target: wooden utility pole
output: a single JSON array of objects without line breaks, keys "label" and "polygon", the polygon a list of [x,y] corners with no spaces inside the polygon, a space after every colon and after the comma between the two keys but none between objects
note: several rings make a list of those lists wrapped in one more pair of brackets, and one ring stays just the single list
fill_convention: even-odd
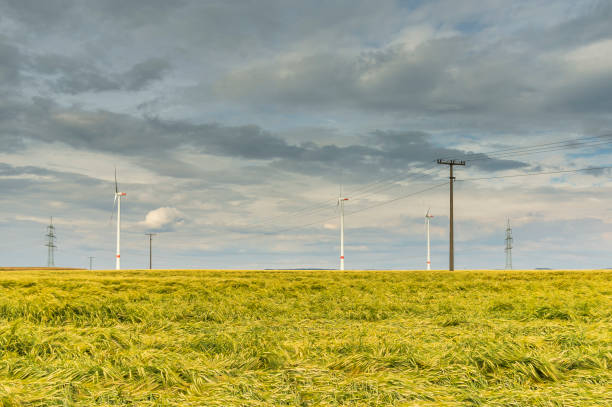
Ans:
[{"label": "wooden utility pole", "polygon": [[439,159],[436,163],[444,165],[449,165],[450,171],[450,217],[449,224],[450,222],[449,231],[449,271],[454,271],[454,218],[453,195],[453,186],[455,178],[453,175],[453,167],[456,165],[465,166],[465,161],[457,160],[445,160]]},{"label": "wooden utility pole", "polygon": [[145,235],[149,236],[149,269],[152,269],[152,237],[157,234],[153,233],[145,233]]}]

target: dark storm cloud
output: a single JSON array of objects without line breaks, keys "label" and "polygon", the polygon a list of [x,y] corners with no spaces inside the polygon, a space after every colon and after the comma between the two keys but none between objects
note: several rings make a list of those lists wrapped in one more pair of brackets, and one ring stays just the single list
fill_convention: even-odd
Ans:
[{"label": "dark storm cloud", "polygon": [[[110,153],[139,158],[140,165],[165,175],[190,178],[198,176],[198,169],[181,161],[179,151],[189,151],[233,158],[270,162],[273,167],[303,174],[322,176],[334,169],[343,168],[353,172],[355,176],[374,176],[382,171],[389,173],[400,172],[416,165],[423,167],[440,157],[463,159],[471,157],[468,152],[440,147],[434,144],[428,134],[421,132],[391,132],[377,131],[364,138],[364,145],[339,146],[333,143],[321,144],[309,142],[290,144],[280,136],[253,125],[243,126],[224,126],[217,124],[194,124],[184,121],[167,121],[156,118],[143,118],[103,111],[95,112],[61,108],[49,100],[37,98],[30,104],[5,105],[6,114],[1,114],[0,128],[3,140],[12,142],[28,140],[49,143],[62,143],[77,149]],[[516,168],[526,165],[520,162],[501,160],[485,160],[477,162],[478,166],[493,170]],[[26,129],[20,125],[25,122],[29,123]]]},{"label": "dark storm cloud", "polygon": [[409,132],[385,131],[377,131],[373,133],[374,139],[374,143],[378,145],[385,151],[387,151],[386,159],[431,162],[439,158],[448,159],[467,160],[469,161],[475,158],[480,159],[472,164],[477,167],[491,171],[496,171],[520,168],[528,165],[520,161],[501,159],[491,159],[486,155],[458,149],[444,148],[432,144],[430,135],[424,132],[413,131]]},{"label": "dark storm cloud", "polygon": [[[80,56],[70,56],[57,53],[40,53],[25,49],[5,36],[0,35],[0,87],[6,90],[21,91],[25,88],[40,83],[47,83],[52,90],[62,93],[75,94],[86,92],[116,91],[120,90],[131,91],[138,91],[146,88],[155,82],[163,80],[165,75],[172,69],[169,61],[160,57],[143,58],[129,69],[117,72],[108,67],[102,68],[96,62],[95,58]],[[28,81],[24,83],[22,79],[27,77]]]},{"label": "dark storm cloud", "polygon": [[[108,204],[102,203],[97,197],[82,193],[82,186],[86,185],[94,190],[103,191],[105,187],[112,191],[110,183],[78,173],[54,170],[36,166],[16,166],[0,162],[0,188],[3,192],[0,202],[14,202],[19,198],[21,207],[41,207],[39,199],[44,196],[46,201],[53,200],[70,201],[75,205],[88,208],[108,209]],[[26,196],[31,199],[21,199]]]},{"label": "dark storm cloud", "polygon": [[94,0],[89,2],[90,9],[98,10],[99,13],[106,16],[113,21],[120,21],[129,24],[131,27],[140,25],[155,24],[161,19],[165,19],[175,10],[180,9],[188,3],[186,0],[132,0],[128,1],[120,0],[112,0],[98,1]]},{"label": "dark storm cloud", "polygon": [[[103,111],[94,112],[62,108],[45,99],[37,99],[32,105],[18,105],[22,109],[18,118],[10,117],[0,123],[0,130],[7,134],[17,134],[23,139],[49,143],[62,143],[77,149],[110,153],[141,158],[141,165],[167,175],[186,177],[196,177],[196,170],[180,161],[180,151],[189,151],[233,158],[270,162],[274,167],[304,174],[320,175],[334,168],[346,168],[354,172],[355,176],[374,175],[380,171],[403,171],[415,165],[422,166],[428,165],[436,158],[450,156],[459,159],[469,156],[466,152],[455,149],[442,148],[433,144],[429,134],[418,132],[388,132],[378,131],[367,137],[364,145],[339,146],[332,143],[320,144],[309,142],[290,144],[280,136],[253,125],[243,126],[224,126],[216,124],[194,124],[184,121],[167,121],[156,118],[143,118]],[[491,171],[525,166],[521,162],[498,160],[489,160],[486,164]],[[23,119],[30,124],[27,131],[20,127]]]},{"label": "dark storm cloud", "polygon": [[543,31],[536,32],[536,30],[530,29],[524,34],[525,40],[533,44],[548,50],[553,49],[565,49],[569,46],[574,46],[593,42],[612,37],[612,24],[609,23],[612,19],[612,4],[608,1],[601,1],[590,8],[588,13],[569,20]]},{"label": "dark storm cloud", "polygon": [[133,66],[132,68],[123,75],[123,81],[127,90],[139,90],[144,88],[154,82],[162,79],[164,75],[170,70],[171,64],[166,60],[159,58],[151,58]]},{"label": "dark storm cloud", "polygon": [[290,53],[279,58],[235,69],[214,86],[220,98],[238,103],[279,106],[291,111],[312,110],[351,111],[358,110],[375,114],[381,112],[421,116],[439,122],[444,116],[464,125],[495,130],[520,126],[533,129],[534,125],[555,126],[562,120],[587,120],[583,113],[588,112],[591,117],[609,107],[608,88],[610,73],[576,69],[566,57],[572,51],[596,42],[612,38],[612,4],[604,2],[581,15],[561,24],[500,34],[493,31],[488,39],[486,33],[459,33],[425,40],[415,47],[405,47],[401,41],[369,51],[325,53],[316,50]]},{"label": "dark storm cloud", "polygon": [[30,58],[29,69],[34,72],[42,75],[54,90],[64,93],[75,94],[86,92],[96,92],[121,90],[134,91],[142,90],[154,82],[161,80],[170,69],[170,62],[160,58],[150,58],[135,65],[130,69],[122,73],[106,72],[89,62],[57,54],[48,54]]},{"label": "dark storm cloud", "polygon": [[[411,53],[406,53],[398,47],[363,53],[357,56],[338,54],[316,54],[296,58],[286,62],[278,62],[233,73],[224,81],[219,83],[217,89],[220,94],[239,99],[243,97],[252,102],[260,98],[266,101],[285,103],[289,106],[321,104],[328,106],[339,104],[349,106],[393,110],[411,108],[419,108],[429,100],[422,98],[437,88],[446,75],[445,68],[452,56],[457,54],[463,42],[457,39],[450,39],[430,42]],[[447,103],[436,109],[432,104],[429,109],[445,110]],[[282,64],[277,68],[272,67],[278,63]]]},{"label": "dark storm cloud", "polygon": [[554,91],[555,98],[551,102],[549,109],[554,111],[563,112],[571,111],[582,114],[605,114],[609,113],[612,106],[612,72],[603,72],[589,77],[579,78],[560,87]]},{"label": "dark storm cloud", "polygon": [[7,90],[21,90],[23,85],[22,78],[27,77],[30,85],[39,82],[46,82],[52,90],[62,93],[76,94],[86,92],[116,91],[120,90],[131,91],[138,91],[146,88],[155,82],[163,80],[164,76],[171,70],[171,65],[168,60],[158,57],[147,58],[142,60],[123,72],[116,72],[102,69],[89,59],[73,57],[55,53],[41,54],[23,52],[17,45],[11,44],[9,40],[0,36],[0,88]]},{"label": "dark storm cloud", "polygon": [[42,1],[36,0],[4,0],[0,5],[0,9],[7,16],[27,24],[32,27],[41,27],[49,28],[49,24],[53,24],[60,20],[64,19],[67,15],[67,11],[69,11],[74,4],[74,0],[46,0]]},{"label": "dark storm cloud", "polygon": [[[468,151],[441,147],[433,143],[431,136],[425,132],[407,131],[403,132],[395,131],[379,131],[374,132],[365,140],[366,144],[346,146],[305,144],[301,146],[301,151],[298,157],[289,159],[281,157],[274,163],[276,167],[295,172],[329,177],[333,174],[339,174],[339,169],[346,171],[345,176],[351,180],[357,182],[364,177],[370,177],[382,173],[388,176],[399,175],[415,169],[420,169],[431,167],[437,158],[447,158],[468,160],[474,158],[474,154]],[[472,165],[490,171],[496,171],[526,167],[525,163],[513,160],[486,159],[486,156],[478,155],[479,161],[475,161]]]},{"label": "dark storm cloud", "polygon": [[[121,89],[120,82],[109,76],[103,74],[91,66],[66,66],[60,67],[56,65],[50,73],[56,73],[60,75],[58,79],[53,80],[49,80],[51,87],[55,90],[62,93],[75,94],[86,92],[97,92],[117,90]],[[37,68],[41,65],[36,65],[35,68]],[[42,60],[41,62],[50,62]],[[52,55],[50,58],[55,59]]]},{"label": "dark storm cloud", "polygon": [[[112,181],[112,169],[106,175],[110,175],[109,179],[105,180],[61,169],[56,170],[35,166],[16,166],[5,163],[0,163],[0,189],[4,192],[0,197],[0,203],[13,203],[19,196],[21,213],[37,213],[41,211],[70,216],[70,211],[76,209],[90,211],[102,211],[110,216],[113,206],[113,199],[114,187]],[[130,175],[120,171],[119,176],[120,189],[128,191],[127,202],[127,211],[143,217],[146,212],[158,206],[168,205],[168,197],[177,193],[177,184],[129,183]],[[212,202],[216,199],[222,199],[228,197],[234,200],[244,199],[241,194],[222,188],[216,188],[210,183],[198,182],[197,187],[210,191],[214,191],[215,195],[201,197],[199,201]],[[45,202],[56,201],[65,204],[58,207],[50,207],[41,204],[41,200]],[[107,222],[109,217],[97,218]],[[147,200],[139,199],[143,196],[147,196]]]},{"label": "dark storm cloud", "polygon": [[30,176],[28,175],[50,178],[60,181],[74,183],[100,184],[103,181],[80,174],[78,174],[73,172],[59,171],[37,166],[14,166],[6,163],[0,162],[0,177],[11,177]]},{"label": "dark storm cloud", "polygon": [[[168,1],[164,0],[132,0],[128,1],[118,0],[46,0],[42,1],[36,0],[4,0],[0,5],[0,10],[6,16],[27,26],[29,30],[39,32],[66,29],[85,28],[95,22],[127,24],[131,27],[158,23],[160,19],[165,19],[172,10],[182,7],[186,2],[181,0]],[[82,22],[86,27],[79,27],[78,22]]]},{"label": "dark storm cloud", "polygon": [[25,148],[24,139],[24,130],[19,123],[20,119],[26,116],[32,116],[32,104],[25,105],[16,101],[5,94],[5,97],[0,98],[0,138],[1,150],[6,153],[14,152]]},{"label": "dark storm cloud", "polygon": [[52,0],[40,2],[33,0],[6,0],[0,3],[0,11],[24,27],[27,34],[62,33],[65,37],[77,34],[86,44],[102,48],[112,46],[113,50],[127,47],[133,52],[131,41],[142,40],[145,49],[151,44],[156,48],[173,48],[182,52],[189,48],[197,47],[199,52],[209,55],[211,50],[217,55],[258,55],[259,51],[268,48],[288,48],[292,42],[315,36],[321,41],[333,40],[350,41],[350,33],[365,30],[364,37],[369,40],[378,39],[380,32],[393,32],[401,17],[389,13],[395,6],[394,0],[381,0],[375,3],[367,0],[340,0],[314,6],[310,3],[296,0],[225,1],[221,0],[175,0],[171,1],[159,0]]},{"label": "dark storm cloud", "polygon": [[19,84],[20,76],[20,71],[22,67],[22,63],[23,57],[18,48],[4,42],[0,36],[0,87],[15,86]]},{"label": "dark storm cloud", "polygon": [[[188,148],[195,152],[232,157],[259,160],[269,160],[281,157],[286,158],[296,158],[304,149],[289,144],[284,140],[256,126],[223,126],[216,124],[197,125],[180,121],[165,121],[154,118],[141,118],[105,111],[94,112],[61,108],[48,99],[37,98],[30,104],[17,103],[4,107],[8,111],[19,112],[15,115],[4,114],[5,120],[0,122],[0,138],[12,134],[24,139],[49,143],[58,142],[79,149],[133,156],[156,157],[167,157],[182,148]],[[22,127],[23,120],[31,124],[26,128]]]},{"label": "dark storm cloud", "polygon": [[198,151],[215,155],[231,156],[249,159],[266,160],[282,157],[296,157],[300,150],[295,146],[290,145],[284,140],[254,125],[236,126],[224,126],[217,124],[211,124],[195,125],[185,121],[167,121],[155,118],[148,118],[141,122],[147,126],[151,137],[155,137],[159,141],[155,145],[167,145],[176,148],[183,146],[190,146]]},{"label": "dark storm cloud", "polygon": [[515,106],[524,93],[533,89],[529,81],[524,80],[529,67],[521,67],[522,62],[509,53],[494,47],[476,53],[470,49],[467,39],[456,37],[427,41],[413,50],[406,50],[399,46],[393,46],[386,49],[353,55],[341,54],[317,54],[295,57],[285,61],[275,61],[231,73],[227,78],[216,85],[219,96],[238,101],[242,100],[252,103],[256,101],[289,106],[310,106],[317,105],[356,108],[379,111],[411,111],[431,114],[488,112]]},{"label": "dark storm cloud", "polygon": [[0,163],[0,176],[6,177],[7,176],[32,175],[42,175],[46,176],[55,174],[55,172],[45,168],[30,166],[21,166],[17,167],[4,163]]},{"label": "dark storm cloud", "polygon": [[[562,56],[549,56],[551,52],[562,53],[570,49],[612,36],[609,20],[612,8],[608,1],[581,8],[580,14],[560,23],[489,35],[487,30],[499,16],[498,5],[486,1],[482,9],[471,4],[462,6],[458,17],[452,19],[442,3],[431,4],[382,2],[375,6],[367,2],[336,2],[321,8],[271,0],[249,3],[145,0],[127,2],[116,0],[78,2],[53,0],[38,8],[35,1],[11,1],[3,5],[9,17],[29,28],[35,25],[45,27],[40,15],[47,12],[50,23],[62,17],[49,10],[63,8],[68,16],[63,37],[69,37],[76,31],[88,39],[83,42],[111,60],[142,52],[141,61],[115,72],[86,60],[56,61],[56,67],[46,67],[56,56],[43,56],[37,62],[53,90],[74,95],[85,92],[141,90],[162,79],[169,69],[169,60],[151,57],[160,51],[165,55],[173,55],[172,63],[179,70],[194,71],[182,64],[201,63],[204,69],[217,63],[220,72],[231,72],[214,86],[215,92],[209,91],[214,75],[201,74],[205,93],[197,86],[193,93],[208,101],[212,98],[238,103],[248,107],[265,105],[289,111],[300,111],[305,107],[317,111],[360,110],[374,113],[385,112],[418,114],[434,120],[443,117],[456,117],[477,127],[491,127],[493,121],[504,127],[521,123],[528,126],[535,121],[558,123],[559,116],[575,118],[592,105],[588,92],[595,91],[593,98],[599,99],[588,72],[571,87],[582,97],[572,99],[571,93],[556,92],[554,81],[569,80]],[[443,11],[444,27],[472,27],[427,39],[414,48],[404,47],[411,38],[388,40],[407,26],[400,16],[410,8],[418,15],[421,9]],[[318,44],[337,43],[344,46],[321,48]],[[240,64],[224,66],[222,61],[238,60]],[[479,24],[478,18],[489,19]]]}]

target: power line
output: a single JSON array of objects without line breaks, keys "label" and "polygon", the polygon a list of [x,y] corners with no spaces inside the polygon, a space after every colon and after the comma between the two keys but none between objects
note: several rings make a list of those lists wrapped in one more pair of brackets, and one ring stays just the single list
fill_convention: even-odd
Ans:
[{"label": "power line", "polygon": [[[346,213],[346,217],[352,215],[377,207],[389,204],[396,201],[405,199],[440,187],[449,183],[445,182],[444,183],[435,185],[431,187],[409,194],[380,203],[366,207],[361,209]],[[335,219],[335,217],[332,218],[324,219],[294,227],[278,231],[275,233],[282,233],[296,229],[299,229],[317,224],[326,221]]]},{"label": "power line", "polygon": [[[486,159],[493,159],[495,155],[512,155],[510,154],[523,155],[521,154],[536,149],[546,149],[562,147],[565,148],[573,148],[592,143],[598,144],[599,143],[606,144],[611,142],[610,140],[602,141],[601,139],[612,137],[612,134],[604,134],[604,135],[584,137],[575,139],[567,139],[554,142],[536,144],[519,147],[511,147],[502,149],[479,153],[468,154],[468,156],[462,157],[468,162]],[[443,159],[457,158],[450,156]],[[586,141],[588,140],[593,140],[590,142]],[[474,158],[469,158],[471,156]]]},{"label": "power line", "polygon": [[419,191],[398,197],[379,203],[369,206],[349,213],[346,215],[350,215],[364,211],[377,207],[385,205],[401,200],[432,190],[446,185],[449,183],[447,182],[443,182]]},{"label": "power line", "polygon": [[[540,148],[543,146],[549,146],[553,144],[566,143],[568,141],[562,141],[564,142],[549,143],[526,147],[519,149],[516,148],[499,150],[502,151],[515,150],[516,156],[536,153],[540,152],[557,151],[564,149],[575,148],[585,144],[586,143],[577,143],[573,140],[573,144],[569,144],[561,148],[542,150],[534,151],[534,147]],[[493,156],[494,152],[487,153],[479,153],[478,155],[486,154],[487,157],[478,158],[465,160],[466,163],[474,161],[478,161],[488,159],[496,159],[505,158],[502,156]],[[370,187],[370,191],[366,196],[372,195],[374,193],[378,193],[396,186],[393,184],[382,189],[381,190],[379,185],[375,186],[373,191]],[[612,144],[612,141],[608,141],[604,142],[600,142],[587,145],[587,147],[596,146],[604,144]],[[423,173],[418,177],[411,179],[414,180],[431,174]],[[429,171],[436,167],[434,165],[423,171]],[[353,199],[362,199],[365,197],[359,195]],[[609,137],[607,136],[598,136],[594,137],[588,137],[593,138]],[[392,180],[391,183],[395,183],[398,180]],[[507,158],[512,158],[508,154]],[[401,178],[407,178],[405,175]]]},{"label": "power line", "polygon": [[[402,174],[390,180],[386,180],[382,179],[353,190],[353,194],[350,194],[352,200],[360,200],[364,198],[391,188],[396,187],[395,183],[400,180],[410,178],[411,182],[431,174],[426,173],[422,173],[417,176],[411,178],[411,175]],[[312,206],[306,207],[293,211],[282,214],[264,218],[254,223],[249,224],[249,226],[257,226],[265,224],[272,220],[294,217],[299,215],[300,217],[313,215],[330,209],[332,204],[336,200],[327,200]],[[433,165],[423,171],[428,171],[436,167]],[[356,191],[361,191],[361,194],[355,194]]]},{"label": "power line", "polygon": [[[601,167],[593,167],[570,170],[563,170],[510,175],[487,177],[482,177],[462,179],[455,179],[455,181],[470,181],[485,180],[507,178],[521,177],[541,175],[548,175],[564,173],[571,173],[585,171],[590,171],[608,169],[612,169],[612,166],[603,166]],[[346,215],[347,216],[394,202],[400,200],[449,184],[447,181],[422,190],[395,198],[359,209],[351,212],[347,212]],[[335,216],[323,219],[319,219],[315,221],[294,226],[276,231],[264,232],[263,234],[281,233],[314,225],[326,221],[335,219]]]},{"label": "power line", "polygon": [[354,199],[358,200],[363,199],[372,195],[382,193],[380,192],[386,191],[392,188],[399,187],[396,182],[406,179],[410,178],[410,181],[414,182],[415,181],[429,175],[433,175],[428,172],[434,169],[438,165],[434,164],[421,171],[425,171],[417,176],[410,177],[410,176],[403,175],[393,180],[389,181],[374,188],[369,190],[365,195],[361,194],[354,195]]},{"label": "power line", "polygon": [[510,153],[505,153],[501,155],[492,155],[487,157],[483,157],[470,160],[466,161],[471,162],[486,160],[490,160],[494,159],[499,160],[507,160],[514,159],[518,157],[522,157],[528,155],[546,153],[559,151],[570,150],[578,148],[587,148],[611,145],[612,141],[604,141],[606,142],[586,143],[578,143],[570,144],[563,146],[559,146],[544,148],[532,149],[526,150]]},{"label": "power line", "polygon": [[[612,133],[604,135],[586,137],[575,139],[570,139],[547,143],[543,143],[521,147],[513,147],[481,153],[473,154],[474,158],[465,157],[467,162],[471,162],[496,159],[502,160],[506,160],[526,155],[532,154],[565,150],[588,147],[594,147],[612,144],[612,140],[601,140],[612,137]],[[357,201],[393,188],[399,187],[396,182],[409,178],[413,181],[428,175],[428,171],[436,167],[436,163],[426,168],[419,176],[410,178],[414,174],[401,174],[390,179],[381,179],[355,189],[353,194],[350,194],[353,200]],[[255,226],[265,224],[271,220],[287,218],[299,216],[300,217],[313,215],[330,209],[330,201],[326,201],[312,206],[302,208],[298,210],[266,218],[250,225]],[[354,192],[361,192],[357,194]]]},{"label": "power line", "polygon": [[326,200],[326,201],[319,203],[314,206],[305,207],[301,209],[290,212],[261,219],[254,223],[249,224],[248,226],[257,226],[265,224],[272,220],[285,218],[291,216],[312,214],[320,211],[330,209],[331,205],[336,200]]},{"label": "power line", "polygon": [[[335,201],[330,200],[312,207],[308,207],[295,211],[266,218],[259,222],[248,225],[249,226],[267,226],[270,224],[276,225],[276,222],[269,222],[269,221],[291,217],[301,220],[305,217],[309,217],[332,209],[331,203]],[[375,191],[371,189],[368,193],[362,195],[358,194],[354,195],[350,194],[352,200],[360,201],[369,196],[398,186],[394,184],[394,183],[401,178],[405,179],[410,176],[403,175],[396,180],[388,181],[392,184],[390,185],[381,184],[377,185],[370,184],[370,187],[374,186],[375,188],[379,188],[379,190]],[[425,172],[409,179],[413,181],[432,174]],[[431,166],[424,171],[429,171],[436,166]]]},{"label": "power line", "polygon": [[399,174],[391,178],[381,179],[353,190],[352,197],[357,197],[362,195],[367,192],[367,195],[371,195],[372,192],[386,186],[386,185],[391,184],[393,185],[399,181],[409,179],[413,181],[427,175],[427,171],[428,171],[436,167],[435,163],[424,169],[419,170],[424,173],[421,173],[418,177],[414,177],[412,173],[408,174]]},{"label": "power line", "polygon": [[483,177],[471,178],[456,180],[459,181],[470,181],[487,180],[496,179],[511,178],[532,176],[541,175],[550,175],[568,173],[573,173],[585,171],[592,171],[608,169],[612,169],[612,166],[603,166],[601,167],[590,167],[571,170],[562,170],[554,171],[540,172],[521,174],[507,175],[503,176]]},{"label": "power line", "polygon": [[[374,208],[392,203],[401,200],[409,198],[440,187],[448,184],[448,181],[443,183],[437,184],[421,190],[404,195],[382,202],[363,208],[346,213],[345,216],[349,216],[358,213]],[[267,232],[259,232],[264,235],[268,235],[284,233],[290,231],[304,228],[324,222],[331,220],[335,220],[336,216],[327,218],[283,229]],[[249,239],[251,238],[251,236],[247,236],[242,238],[232,239],[234,241]]]},{"label": "power line", "polygon": [[[608,141],[601,141],[601,137],[605,136],[594,137],[586,138],[582,140],[593,140],[589,142],[565,141],[518,148],[510,148],[498,151],[496,157],[493,152],[478,154],[480,155],[490,154],[492,156],[479,159],[494,159],[540,152],[598,146],[612,143]],[[428,172],[435,167],[435,165],[424,170],[424,172],[415,177],[413,173],[408,175],[404,174],[391,180],[380,180],[356,189],[363,193],[355,195],[357,199],[362,199],[374,194],[398,186],[394,184],[399,180],[410,177],[414,180],[430,175]],[[459,181],[470,181],[503,178],[521,177],[537,175],[555,174],[607,169],[612,167],[591,167],[582,169],[553,171],[523,174],[508,175],[504,176],[483,177],[464,179]],[[311,216],[330,209],[331,200],[312,207],[306,207],[286,214],[273,216],[265,219],[271,220],[301,214],[300,220],[306,215]],[[347,216],[384,205],[422,193],[447,184],[446,182],[422,190],[372,205],[347,213]],[[324,218],[283,229],[264,233],[265,234],[280,233],[303,228],[334,219],[335,217]],[[269,222],[261,221],[254,225],[264,225]],[[150,268],[152,262],[150,249]],[[466,161],[477,161],[477,158]]]},{"label": "power line", "polygon": [[[566,170],[542,172],[534,173],[510,175],[504,176],[486,177],[472,178],[460,180],[458,181],[470,181],[492,179],[501,178],[522,177],[529,176],[550,174],[569,173],[583,171],[598,170],[607,169],[612,167],[592,167],[573,170]],[[357,210],[347,213],[347,216],[387,204],[419,194],[424,192],[447,184],[447,181],[445,183],[433,186],[417,192],[402,196]],[[329,220],[335,219],[336,216],[325,219],[320,219],[313,222],[306,223],[283,229],[269,232],[264,234],[282,233],[311,226]],[[241,239],[231,239],[236,240],[250,239],[252,236],[248,236]],[[422,177],[429,174],[421,174],[420,177]],[[322,209],[328,210],[329,206]]]},{"label": "power line", "polygon": [[[577,139],[570,139],[557,142],[538,144],[521,147],[515,147],[497,150],[484,153],[477,153],[472,155],[482,157],[468,158],[470,155],[464,157],[467,163],[476,161],[494,159],[506,160],[515,157],[537,153],[558,151],[586,147],[594,147],[604,145],[612,145],[612,140],[609,140],[612,134],[605,134],[605,135],[586,137]],[[435,164],[424,170],[426,172],[435,167]],[[406,176],[403,176],[398,179],[406,179]],[[608,140],[600,140],[603,138],[608,138]],[[428,174],[422,174],[419,178]],[[585,140],[593,140],[588,142]]]},{"label": "power line", "polygon": [[[489,177],[484,177],[461,179],[455,179],[455,181],[471,181],[504,178],[523,177],[530,176],[555,174],[564,173],[571,173],[583,171],[599,170],[606,169],[612,169],[612,166],[605,166],[601,167],[593,167],[570,170],[565,170],[542,172],[523,174],[501,176]],[[345,216],[348,216],[378,207],[390,204],[394,202],[412,197],[449,184],[449,182],[445,182],[443,183],[437,184],[421,190],[378,203],[346,213]],[[334,216],[286,228],[268,232],[259,232],[262,234],[267,235],[278,234],[300,229],[301,229],[327,221],[336,219],[336,217]],[[251,239],[253,236],[246,236],[244,237],[231,240],[236,241]]]},{"label": "power line", "polygon": [[[603,166],[601,167],[592,167],[570,170],[564,170],[540,172],[534,173],[510,175],[505,176],[487,177],[472,178],[457,180],[458,181],[471,181],[504,178],[521,177],[552,174],[567,173],[571,173],[595,170],[612,169],[612,166]],[[415,196],[434,189],[448,184],[450,182],[445,182],[405,195],[401,196],[347,213],[346,216],[348,216],[381,206],[389,204],[393,202]],[[307,227],[329,220],[337,218],[335,216],[326,219],[322,219],[288,228],[287,228],[264,234],[278,234]],[[232,241],[248,239],[251,239],[251,235],[244,238],[232,239]],[[178,257],[197,257],[197,255],[184,255],[182,254]],[[168,258],[170,257],[162,256],[164,258]]]},{"label": "power line", "polygon": [[[612,144],[612,141],[601,139],[612,137],[612,133],[604,135],[586,137],[575,139],[568,139],[555,142],[543,143],[520,147],[513,147],[481,153],[472,154],[473,158],[467,158],[471,155],[466,156],[466,162],[471,162],[496,159],[502,160],[506,160],[525,155],[587,147],[591,147]],[[356,201],[363,200],[375,194],[379,194],[390,189],[402,187],[396,183],[407,178],[413,181],[427,176],[432,169],[436,167],[435,163],[421,171],[425,171],[415,177],[411,174],[401,174],[395,177],[388,179],[384,178],[362,186],[355,189],[351,195],[351,199]],[[249,226],[265,226],[270,223],[276,223],[271,221],[286,219],[289,223],[295,218],[301,219],[324,212],[329,210],[333,201],[316,202],[314,206],[307,206],[294,211],[268,217],[259,220],[254,223],[250,223]]]}]

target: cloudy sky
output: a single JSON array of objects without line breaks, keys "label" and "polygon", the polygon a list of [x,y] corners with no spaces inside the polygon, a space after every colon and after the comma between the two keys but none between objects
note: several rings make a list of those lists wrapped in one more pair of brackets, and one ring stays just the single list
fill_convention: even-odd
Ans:
[{"label": "cloudy sky", "polygon": [[[346,268],[423,268],[425,249],[424,216],[429,207],[435,217],[432,223],[433,268],[448,266],[448,168],[434,164],[436,158],[467,159],[469,165],[458,169],[455,206],[456,268],[503,268],[505,223],[510,217],[514,230],[514,267],[590,268],[612,266],[612,184],[609,170],[476,180],[472,179],[610,166],[612,123],[612,1],[393,0],[363,1],[219,0],[0,0],[0,266],[38,266],[46,264],[45,229],[51,215],[57,228],[56,265],[84,268],[93,255],[95,268],[114,268],[113,175],[116,166],[121,190],[128,193],[122,204],[122,267],[142,268],[148,265],[148,240],[143,233],[154,233],[154,266],[162,268],[334,268],[338,265],[339,215],[335,204],[341,188],[349,200],[346,206]],[[540,144],[557,148],[527,150]]]}]

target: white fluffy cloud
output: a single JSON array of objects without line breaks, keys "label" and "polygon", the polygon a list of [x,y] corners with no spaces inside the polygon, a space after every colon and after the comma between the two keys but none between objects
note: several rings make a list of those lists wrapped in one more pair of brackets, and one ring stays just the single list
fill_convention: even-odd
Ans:
[{"label": "white fluffy cloud", "polygon": [[178,209],[170,207],[161,207],[159,208],[148,212],[142,224],[149,229],[154,230],[168,230],[184,223],[184,219],[182,213]]}]

